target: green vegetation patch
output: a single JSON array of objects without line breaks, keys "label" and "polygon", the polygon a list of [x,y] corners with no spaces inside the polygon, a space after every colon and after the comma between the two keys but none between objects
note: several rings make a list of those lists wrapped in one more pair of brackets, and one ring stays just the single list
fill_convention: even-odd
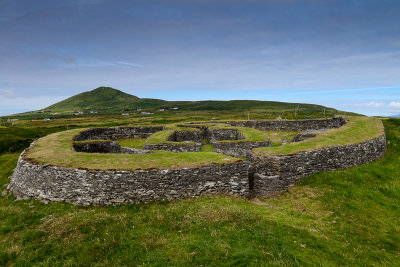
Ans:
[{"label": "green vegetation patch", "polygon": [[213,145],[211,144],[205,144],[207,145],[202,145],[201,150],[201,152],[213,152]]},{"label": "green vegetation patch", "polygon": [[153,153],[133,155],[125,154],[91,153],[86,153],[76,152],[72,150],[72,138],[84,129],[77,129],[61,132],[49,135],[37,141],[33,146],[29,148],[25,156],[26,159],[41,164],[48,164],[71,168],[95,169],[100,170],[128,170],[133,171],[139,169],[176,169],[186,167],[197,167],[212,164],[221,164],[237,162],[241,161],[241,159],[226,156],[222,154],[210,152],[193,152],[175,153],[167,151],[158,151]]},{"label": "green vegetation patch", "polygon": [[191,144],[195,144],[195,142],[182,142],[168,141],[169,137],[176,131],[188,131],[201,132],[201,130],[196,128],[180,127],[173,125],[169,125],[167,130],[160,131],[153,134],[149,137],[147,139],[145,142],[147,144],[187,144],[187,145]]},{"label": "green vegetation patch", "polygon": [[242,127],[236,126],[224,125],[224,127],[220,127],[217,125],[210,128],[213,129],[230,129],[239,131],[243,135],[244,139],[238,140],[224,140],[219,142],[260,142],[268,140],[275,140],[275,142],[289,141],[293,140],[296,136],[300,134],[299,132],[289,132],[267,131],[263,131],[248,127]]},{"label": "green vegetation patch", "polygon": [[349,116],[345,118],[349,121],[343,126],[336,129],[332,129],[318,135],[314,138],[307,139],[303,141],[288,144],[284,146],[274,147],[258,148],[253,150],[254,153],[261,156],[269,156],[293,154],[304,151],[310,151],[327,147],[351,145],[361,143],[378,137],[384,133],[384,128],[382,123],[378,118]]}]

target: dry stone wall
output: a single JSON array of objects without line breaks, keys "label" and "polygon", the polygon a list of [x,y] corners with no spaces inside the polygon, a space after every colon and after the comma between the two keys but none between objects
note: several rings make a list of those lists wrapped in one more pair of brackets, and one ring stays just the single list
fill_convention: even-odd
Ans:
[{"label": "dry stone wall", "polygon": [[335,118],[321,119],[299,120],[292,121],[288,120],[270,121],[232,121],[226,123],[232,126],[237,126],[254,128],[259,130],[272,131],[295,131],[316,130],[327,129],[338,128],[342,126],[346,123],[346,119],[342,117],[333,117]]},{"label": "dry stone wall", "polygon": [[204,135],[202,131],[184,131],[176,130],[168,139],[168,141],[181,142],[187,141],[196,142],[201,142],[201,141],[204,137]]},{"label": "dry stone wall", "polygon": [[[315,173],[328,170],[342,169],[380,159],[386,152],[386,139],[384,134],[376,138],[362,143],[345,146],[338,146],[283,156],[261,157],[248,152],[253,144],[246,142],[225,143],[231,146],[226,148],[224,142],[218,142],[214,144],[216,150],[220,150],[228,154],[231,148],[238,155],[247,152],[247,161],[220,165],[214,164],[206,166],[173,170],[104,171],[66,168],[55,166],[36,164],[24,159],[25,151],[21,155],[8,188],[14,195],[20,198],[32,198],[53,201],[62,201],[79,205],[109,205],[189,198],[201,195],[218,193],[245,196],[265,196],[285,189],[300,179]],[[89,130],[80,135],[77,139],[110,139],[133,136],[124,130]],[[314,120],[299,128],[317,130],[338,126],[345,121],[334,118],[329,122],[325,120]],[[174,152],[189,151],[200,151],[201,146],[198,142],[194,144],[177,144]],[[134,135],[145,136],[156,130],[160,130],[164,127],[143,127],[140,131],[136,129]],[[164,144],[147,144],[149,150],[169,150],[171,146],[159,147]],[[244,126],[249,123],[255,127],[264,128],[272,125],[265,122],[244,122]],[[135,153],[134,149],[120,148],[122,153]],[[114,142],[109,142],[106,150],[115,148]],[[102,137],[95,137],[96,132]],[[289,126],[282,130],[289,130]],[[260,145],[270,145],[265,143]]]},{"label": "dry stone wall", "polygon": [[86,141],[88,142],[77,143],[73,143],[73,148],[76,152],[93,153],[109,153],[130,154],[141,154],[150,153],[151,151],[126,147],[121,147],[119,143],[115,141]]},{"label": "dry stone wall", "polygon": [[177,144],[171,143],[163,143],[159,144],[144,144],[143,149],[145,150],[149,150],[153,151],[157,150],[170,151],[178,153],[181,152],[200,152],[201,150],[201,143],[175,143]]},{"label": "dry stone wall", "polygon": [[78,205],[110,205],[190,198],[197,196],[216,193],[245,196],[249,194],[248,180],[247,176],[248,170],[248,163],[242,162],[219,165],[212,165],[194,168],[184,168],[176,170],[138,170],[133,172],[125,171],[107,171],[64,168],[55,166],[34,164],[24,159],[22,153],[20,157],[8,188],[17,198],[31,198],[52,201],[61,201]]},{"label": "dry stone wall", "polygon": [[256,142],[219,142],[213,143],[213,152],[222,153],[229,156],[236,157],[245,157],[250,153],[252,149],[256,148],[265,147],[271,147],[272,145],[270,140],[266,140],[268,141]]},{"label": "dry stone wall", "polygon": [[245,139],[243,135],[237,130],[233,129],[212,129],[214,130],[209,130],[208,136],[209,134],[210,138],[210,142],[213,142],[225,140],[240,140]]},{"label": "dry stone wall", "polygon": [[155,133],[156,132],[164,130],[165,128],[161,126],[157,126],[155,127],[117,127],[97,128],[89,129],[81,132],[79,135],[75,136],[74,141],[98,140],[111,140],[127,138],[146,138]]},{"label": "dry stone wall", "polygon": [[93,153],[121,153],[121,147],[119,143],[114,141],[95,141],[97,142],[74,143],[73,145],[73,149],[78,152]]},{"label": "dry stone wall", "polygon": [[277,191],[282,191],[299,180],[318,172],[330,170],[344,169],[350,167],[373,161],[383,157],[386,151],[386,139],[384,134],[379,137],[359,144],[343,146],[337,146],[306,152],[301,152],[293,155],[279,156],[261,157],[254,154],[249,155],[248,160],[251,167],[249,176],[252,193],[257,196],[265,196]]}]

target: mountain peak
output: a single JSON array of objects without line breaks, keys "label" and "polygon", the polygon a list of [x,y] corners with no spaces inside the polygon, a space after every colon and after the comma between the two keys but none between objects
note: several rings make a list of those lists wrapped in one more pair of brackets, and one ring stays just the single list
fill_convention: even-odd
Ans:
[{"label": "mountain peak", "polygon": [[123,92],[119,90],[115,89],[111,87],[106,87],[102,86],[92,90],[78,94],[67,99],[50,106],[45,109],[54,110],[70,110],[93,109],[102,109],[110,107],[132,107],[140,101],[140,98]]},{"label": "mountain peak", "polygon": [[101,87],[96,88],[90,91],[92,93],[107,92],[119,92],[123,93],[123,92],[117,89],[110,87],[101,86]]}]

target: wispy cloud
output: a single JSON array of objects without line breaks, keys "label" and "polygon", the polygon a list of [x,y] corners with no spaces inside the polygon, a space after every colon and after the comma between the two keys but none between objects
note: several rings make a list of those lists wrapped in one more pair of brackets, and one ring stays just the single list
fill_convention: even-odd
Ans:
[{"label": "wispy cloud", "polygon": [[396,109],[400,109],[400,102],[393,101],[388,105],[391,107]]},{"label": "wispy cloud", "polygon": [[144,67],[140,64],[134,63],[121,61],[117,61],[116,64],[125,66],[136,67]]},{"label": "wispy cloud", "polygon": [[17,97],[15,93],[11,90],[1,90],[0,88],[0,96],[7,98],[15,98]]},{"label": "wispy cloud", "polygon": [[354,105],[358,107],[374,108],[381,108],[384,104],[385,103],[372,101],[371,102],[356,104]]},{"label": "wispy cloud", "polygon": [[106,68],[110,67],[117,68],[141,68],[144,66],[143,65],[136,63],[132,62],[120,61],[106,61],[91,59],[84,59],[78,60],[80,59],[72,58],[75,60],[68,60],[70,61],[63,60],[63,64],[61,65],[68,67],[74,67],[95,68]]}]

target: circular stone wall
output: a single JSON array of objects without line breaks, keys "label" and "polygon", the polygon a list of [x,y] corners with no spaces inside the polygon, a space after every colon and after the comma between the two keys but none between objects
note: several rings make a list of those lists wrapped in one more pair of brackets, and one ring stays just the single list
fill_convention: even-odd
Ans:
[{"label": "circular stone wall", "polygon": [[[250,153],[246,162],[228,160],[227,163],[211,164],[173,169],[165,168],[142,170],[121,171],[63,167],[36,163],[30,159],[25,150],[21,155],[8,188],[14,195],[20,198],[32,198],[53,201],[63,201],[79,205],[109,205],[189,198],[201,195],[218,193],[245,196],[262,196],[285,189],[299,179],[320,171],[346,168],[375,160],[383,156],[386,150],[386,139],[383,131],[357,143],[319,148],[308,151],[300,151],[293,154],[284,155],[266,156]],[[255,125],[266,125],[266,122],[251,122]],[[31,148],[36,145],[32,143]]]}]

